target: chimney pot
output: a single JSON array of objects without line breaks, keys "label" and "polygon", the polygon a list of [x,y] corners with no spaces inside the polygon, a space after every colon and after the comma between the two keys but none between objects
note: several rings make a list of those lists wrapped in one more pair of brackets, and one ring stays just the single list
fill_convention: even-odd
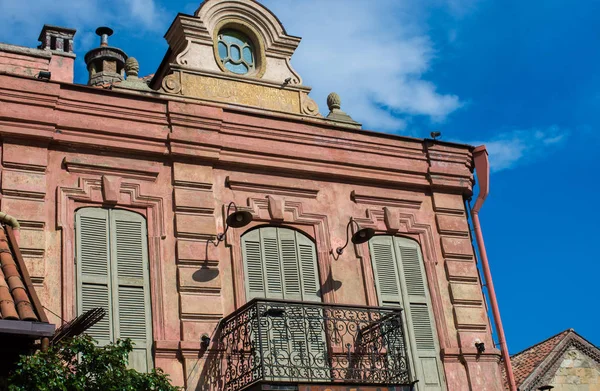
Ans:
[{"label": "chimney pot", "polygon": [[96,29],[96,34],[101,37],[101,41],[100,46],[104,47],[108,46],[108,37],[112,35],[113,34],[113,30],[111,28],[107,27],[100,27]]}]

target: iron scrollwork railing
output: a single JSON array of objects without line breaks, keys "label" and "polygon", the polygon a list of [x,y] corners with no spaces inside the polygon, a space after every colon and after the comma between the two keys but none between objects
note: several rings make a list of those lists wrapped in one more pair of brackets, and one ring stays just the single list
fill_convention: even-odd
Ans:
[{"label": "iron scrollwork railing", "polygon": [[407,353],[400,311],[387,308],[354,306],[272,300],[268,299],[255,299],[223,320],[220,335],[220,343],[224,356],[224,390],[229,391],[238,391],[256,382],[335,383],[385,385],[410,385]]}]

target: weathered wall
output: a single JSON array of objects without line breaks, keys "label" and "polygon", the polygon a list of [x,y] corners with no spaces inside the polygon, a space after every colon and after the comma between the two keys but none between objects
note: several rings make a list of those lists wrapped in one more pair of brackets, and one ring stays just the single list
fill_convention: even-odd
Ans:
[{"label": "weathered wall", "polygon": [[[300,228],[316,240],[320,276],[322,283],[330,276],[342,286],[324,295],[326,302],[378,305],[367,244],[350,247],[335,261],[330,251],[344,243],[346,225],[351,217],[381,233],[402,234],[418,240],[422,248],[449,390],[501,390],[498,351],[494,349],[483,301],[463,200],[472,191],[471,156],[468,148],[334,127],[324,120],[302,120],[297,116],[274,116],[184,101],[176,101],[0,75],[0,134],[2,138],[2,209],[22,221],[21,248],[44,305],[67,320],[75,316],[73,235],[74,210],[85,205],[105,205],[134,210],[146,216],[148,222],[152,304],[156,365],[166,370],[178,384],[196,385],[208,353],[200,353],[200,335],[213,332],[219,320],[246,302],[239,237],[246,229],[229,229],[225,242],[216,248],[205,241],[224,229],[225,209],[230,200],[254,214],[254,225],[275,222]],[[473,341],[478,338],[486,344],[486,353],[477,356]],[[218,270],[218,277],[206,282],[204,266]],[[51,314],[52,321],[60,323],[59,318]]]},{"label": "weathered wall", "polygon": [[562,358],[562,361],[558,370],[549,384],[555,387],[554,391],[600,391],[600,365],[596,361],[589,357],[573,346],[566,351]]},{"label": "weathered wall", "polygon": [[74,77],[74,65],[75,55],[72,53],[58,53],[48,50],[42,50],[0,43],[0,73],[5,73],[9,74],[33,77],[37,77],[40,71],[50,71],[52,75],[52,80],[63,82],[73,83]]}]

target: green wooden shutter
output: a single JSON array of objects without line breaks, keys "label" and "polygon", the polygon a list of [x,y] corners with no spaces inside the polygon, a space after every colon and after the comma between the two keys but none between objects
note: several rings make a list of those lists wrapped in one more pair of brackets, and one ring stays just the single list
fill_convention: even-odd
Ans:
[{"label": "green wooden shutter", "polygon": [[[397,258],[395,253],[393,237],[389,236],[376,236],[369,241],[370,251],[376,288],[378,295],[380,306],[396,308],[404,308],[401,286],[401,280]],[[390,334],[390,340],[392,341],[388,347],[388,352],[395,354],[406,351],[404,342],[402,338],[402,334],[408,338],[409,334],[406,319],[406,311],[403,311],[401,315],[403,319],[403,330],[398,330],[396,325],[391,322],[385,322],[382,326],[387,334]],[[407,352],[408,356],[409,366],[412,371],[411,375],[413,379],[420,379],[419,374],[414,371],[413,357]],[[389,360],[394,362],[399,359],[395,357],[389,357]]]},{"label": "green wooden shutter", "polygon": [[317,258],[315,244],[307,237],[299,232],[295,232],[297,245],[297,252],[299,259],[299,264],[301,283],[302,301],[310,301],[319,302],[321,301],[320,292],[320,285],[318,273]]},{"label": "green wooden shutter", "polygon": [[[265,227],[247,232],[242,238],[242,251],[245,267],[245,280],[248,300],[258,297],[278,299],[309,301],[320,301],[316,250],[313,242],[303,234],[287,228]],[[320,322],[309,322],[309,318],[318,319],[322,318],[322,314],[309,314],[305,311],[321,311],[321,309],[309,309],[299,306],[286,307],[286,316],[281,318],[263,318],[265,332],[260,336],[264,350],[263,354],[267,360],[280,354],[288,355],[301,366],[307,366],[312,361],[324,362],[325,352],[324,333]]]},{"label": "green wooden shutter", "polygon": [[402,307],[402,304],[400,276],[398,270],[398,264],[396,260],[393,241],[393,238],[389,236],[375,236],[369,242],[370,251],[372,262],[376,286],[378,294],[380,305],[390,307]]},{"label": "green wooden shutter", "polygon": [[244,263],[247,299],[257,298],[266,298],[311,301],[321,302],[319,291],[320,287],[318,275],[316,250],[313,242],[303,234],[287,228],[265,227],[246,232],[242,237],[242,255]]},{"label": "green wooden shutter", "polygon": [[259,229],[259,232],[261,240],[261,244],[263,267],[266,285],[266,297],[269,298],[284,299],[284,285],[282,275],[282,268],[280,256],[280,249],[277,232],[277,228],[273,227],[267,227]]},{"label": "green wooden shutter", "polygon": [[112,322],[113,318],[112,305],[110,305],[110,292],[112,285],[109,276],[110,265],[109,260],[109,244],[108,211],[100,208],[84,208],[77,211],[76,216],[76,238],[77,302],[77,313],[81,314],[93,308],[100,307],[105,308],[106,314],[102,320],[87,330],[87,334],[91,335],[101,345],[106,345],[113,340]]},{"label": "green wooden shutter", "polygon": [[296,240],[296,232],[292,230],[279,228],[277,229],[281,252],[281,257],[280,261],[283,269],[284,294],[284,298],[290,300],[302,300],[302,292],[298,252]]},{"label": "green wooden shutter", "polygon": [[121,339],[130,338],[135,345],[129,357],[129,367],[144,372],[149,372],[152,368],[152,351],[151,308],[149,290],[149,278],[147,244],[146,223],[144,217],[138,214],[123,210],[111,210],[110,214],[111,234],[111,248],[113,292],[112,302],[118,314],[113,321],[116,337]]},{"label": "green wooden shutter", "polygon": [[418,244],[410,239],[396,237],[394,241],[396,245],[397,255],[401,262],[400,274],[402,278],[405,298],[408,305],[407,311],[409,325],[412,332],[414,347],[418,356],[417,365],[417,371],[420,375],[419,380],[419,390],[443,390],[443,375],[439,355],[439,348],[434,323],[434,318],[431,305],[422,256]]},{"label": "green wooden shutter", "polygon": [[243,235],[242,240],[242,254],[245,265],[245,281],[248,301],[254,298],[262,298],[266,297],[266,291],[262,256],[260,235],[258,230],[253,230]]},{"label": "green wooden shutter", "polygon": [[376,236],[369,242],[376,287],[379,299],[380,305],[390,307],[403,307],[403,314],[405,335],[408,337],[410,362],[414,376],[418,381],[417,387],[419,391],[443,389],[443,377],[441,364],[439,360],[439,349],[433,321],[433,317],[422,257],[417,243],[409,239],[389,236]]}]

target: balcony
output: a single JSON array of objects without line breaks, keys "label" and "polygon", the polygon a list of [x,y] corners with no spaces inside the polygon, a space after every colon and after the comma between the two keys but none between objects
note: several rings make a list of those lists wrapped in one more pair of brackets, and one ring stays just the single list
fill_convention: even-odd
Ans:
[{"label": "balcony", "polygon": [[223,371],[222,386],[225,391],[239,391],[260,382],[269,384],[284,383],[307,384],[314,383],[401,386],[411,389],[406,346],[402,324],[401,310],[383,308],[286,301],[266,299],[254,299],[223,320],[220,335],[220,344],[223,355]]}]

